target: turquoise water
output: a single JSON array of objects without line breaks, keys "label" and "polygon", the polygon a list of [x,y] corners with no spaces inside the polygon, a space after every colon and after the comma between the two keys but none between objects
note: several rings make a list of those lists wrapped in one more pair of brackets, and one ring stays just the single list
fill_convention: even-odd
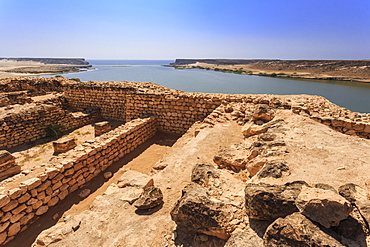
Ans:
[{"label": "turquoise water", "polygon": [[[300,94],[319,95],[324,97],[336,104],[354,111],[370,113],[370,84],[366,83],[362,83],[335,81],[322,81],[302,80],[284,79],[276,78],[234,74],[205,70],[194,69],[176,70],[171,67],[159,66],[167,64],[174,61],[168,60],[87,60],[92,64],[95,69],[90,71],[75,73],[64,74],[63,76],[70,78],[78,77],[83,81],[137,81],[152,82],[172,89],[176,89],[191,92],[246,94],[281,94],[285,95],[294,94]],[[100,65],[135,65],[122,67],[102,66]]]}]

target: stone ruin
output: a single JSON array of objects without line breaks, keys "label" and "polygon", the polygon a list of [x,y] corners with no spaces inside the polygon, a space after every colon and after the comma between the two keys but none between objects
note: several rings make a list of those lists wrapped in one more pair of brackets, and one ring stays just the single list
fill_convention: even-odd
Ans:
[{"label": "stone ruin", "polygon": [[17,164],[15,157],[9,152],[5,150],[0,150],[0,180],[4,179],[20,172],[21,171],[21,167],[18,165]]},{"label": "stone ruin", "polygon": [[55,154],[56,153],[64,153],[76,147],[77,145],[75,141],[75,139],[71,138],[63,138],[53,142],[53,146]]},{"label": "stone ruin", "polygon": [[[2,220],[0,227],[0,244],[6,243],[13,239],[18,233],[26,229],[37,217],[41,216],[71,193],[82,187],[105,169],[135,149],[159,131],[167,133],[183,134],[197,121],[203,121],[201,129],[222,121],[224,112],[231,113],[233,121],[243,126],[243,135],[248,136],[260,135],[263,142],[271,142],[265,145],[272,147],[281,147],[285,146],[277,138],[266,133],[268,129],[280,124],[271,113],[270,109],[290,109],[294,113],[308,117],[329,126],[336,131],[365,138],[370,138],[370,114],[355,113],[335,105],[320,97],[312,96],[244,95],[189,93],[169,89],[150,83],[115,82],[105,83],[95,82],[81,83],[63,78],[9,78],[0,80],[1,99],[0,126],[0,170],[0,179],[4,179],[20,172],[21,168],[14,157],[6,149],[35,141],[48,136],[48,130],[64,132],[95,122],[95,139],[77,146],[72,140],[61,139],[54,142],[55,153],[61,153],[46,166],[42,172],[25,174],[22,180],[9,182],[7,190],[0,191],[0,213]],[[289,172],[289,168],[283,163],[278,164],[267,159],[254,162],[238,162],[222,154],[222,150],[214,162],[220,167],[229,169],[247,178],[255,176],[264,177],[273,170],[273,176],[280,177]],[[198,222],[196,228],[204,233],[224,239],[228,238],[233,228],[224,221],[229,216],[210,220],[220,224],[221,228],[214,232],[204,225],[208,222]],[[161,192],[151,187],[145,192],[149,195],[155,194],[157,199],[148,202],[148,198],[143,198],[137,206],[144,208],[149,204],[157,205],[161,203]],[[300,202],[292,202],[297,208],[290,213],[300,211],[305,217],[312,218],[302,197]],[[258,111],[247,115],[248,109],[228,109],[231,104],[240,105],[261,106]],[[197,190],[202,195],[207,193],[197,181],[198,185],[191,185],[184,189],[184,197],[192,195],[191,190]],[[173,219],[179,224],[188,224],[176,215],[182,215],[181,207],[187,203],[181,202],[172,213]],[[257,144],[248,150],[251,160],[264,152]],[[118,120],[126,123],[114,129],[105,120]],[[217,208],[221,206],[211,200],[209,206]],[[352,210],[350,205],[346,205],[346,213]],[[253,209],[249,209],[251,217],[254,213]],[[241,152],[235,147],[235,152]]]},{"label": "stone ruin", "polygon": [[94,132],[96,137],[101,135],[105,133],[110,131],[111,130],[111,126],[110,126],[109,122],[105,121],[103,122],[95,123],[94,126]]}]

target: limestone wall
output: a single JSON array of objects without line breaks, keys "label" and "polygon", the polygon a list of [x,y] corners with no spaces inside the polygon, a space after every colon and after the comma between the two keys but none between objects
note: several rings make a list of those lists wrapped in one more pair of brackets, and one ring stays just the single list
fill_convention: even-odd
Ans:
[{"label": "limestone wall", "polygon": [[222,94],[188,93],[176,90],[172,90],[152,83],[136,82],[77,82],[63,78],[17,78],[0,80],[0,88],[5,91],[18,90],[33,90],[37,93],[48,91],[63,91],[69,106],[80,111],[90,107],[95,107],[99,109],[103,118],[115,120],[128,121],[149,114],[157,115],[158,127],[161,131],[183,134],[195,122],[204,118],[222,103],[235,102],[244,102],[258,104],[268,104],[275,107],[281,107],[292,110],[298,114],[304,114],[310,117],[330,126],[338,131],[352,135],[356,135],[366,138],[370,138],[369,128],[370,122],[370,114],[355,113],[340,107],[319,96],[297,95],[240,95]]},{"label": "limestone wall", "polygon": [[75,128],[79,126],[84,125],[98,118],[99,116],[98,112],[87,114],[81,112],[73,113],[64,109],[59,105],[53,105],[44,104],[40,105],[36,104],[30,104],[28,105],[1,108],[0,121],[0,149],[10,148],[21,144],[37,140],[48,135],[47,130],[51,131],[56,128],[64,131]]},{"label": "limestone wall", "polygon": [[121,85],[98,84],[79,86],[68,86],[64,89],[67,102],[73,107],[81,110],[85,107],[94,106],[100,109],[104,118],[127,121],[139,117],[147,115],[153,115],[157,116],[158,122],[158,128],[163,131],[179,134],[183,134],[194,122],[202,120],[222,103],[241,102],[260,104],[267,104],[271,106],[287,109],[291,109],[296,113],[305,115],[330,126],[338,131],[352,135],[357,135],[366,138],[370,138],[370,114],[364,114],[352,112],[344,108],[339,107],[322,97],[317,96],[299,95],[284,96],[276,95],[241,95],[219,94],[193,93],[188,93],[180,91],[167,89],[159,86],[146,90],[139,82],[136,89],[131,82],[128,87],[123,81]]},{"label": "limestone wall", "polygon": [[5,193],[0,194],[0,244],[11,240],[16,234],[24,229],[39,216],[47,212],[49,208],[55,205],[69,194],[75,191],[100,173],[112,164],[136,148],[154,135],[157,130],[157,123],[155,117],[151,117],[143,119],[137,119],[120,126],[115,129],[100,136],[65,153],[56,159],[40,174],[29,174],[25,180],[19,184],[13,184],[13,187]]}]

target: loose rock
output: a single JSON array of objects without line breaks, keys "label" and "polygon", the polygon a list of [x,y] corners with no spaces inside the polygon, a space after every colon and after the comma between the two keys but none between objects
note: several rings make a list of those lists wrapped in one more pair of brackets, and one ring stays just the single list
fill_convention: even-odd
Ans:
[{"label": "loose rock", "polygon": [[296,200],[296,204],[300,212],[312,220],[319,223],[328,229],[332,226],[338,226],[341,220],[347,219],[352,210],[352,207],[348,201],[344,198],[335,192],[331,190],[325,190],[317,188],[312,188],[304,186]]},{"label": "loose rock", "polygon": [[162,204],[163,204],[163,196],[162,191],[158,188],[156,188],[153,186],[146,188],[139,198],[135,201],[133,205],[137,208],[140,209],[148,209],[153,208]]},{"label": "loose rock", "polygon": [[280,217],[284,217],[294,212],[299,211],[295,204],[295,200],[299,194],[303,185],[308,185],[302,181],[296,181],[291,183],[287,183],[284,185],[274,185],[263,183],[258,184],[252,183],[246,185],[245,192],[245,198],[246,200],[245,204],[247,215],[252,219],[272,221]]}]

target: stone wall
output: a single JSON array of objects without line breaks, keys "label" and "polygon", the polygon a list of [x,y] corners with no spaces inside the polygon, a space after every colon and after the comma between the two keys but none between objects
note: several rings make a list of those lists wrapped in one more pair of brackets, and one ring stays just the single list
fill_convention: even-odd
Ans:
[{"label": "stone wall", "polygon": [[52,105],[44,104],[40,105],[36,104],[30,104],[28,105],[16,106],[12,107],[2,108],[3,114],[0,113],[0,149],[10,148],[21,144],[37,140],[48,135],[48,131],[59,130],[64,131],[84,125],[98,118],[99,118],[99,111],[87,113],[77,112],[74,113],[64,109],[60,105],[50,104]]},{"label": "stone wall", "polygon": [[222,103],[239,102],[243,102],[257,104],[267,104],[271,106],[287,109],[291,109],[298,114],[303,114],[316,120],[328,125],[334,129],[343,133],[361,136],[359,137],[370,138],[370,114],[362,113],[356,113],[333,104],[324,98],[319,96],[297,95],[240,95],[222,94],[188,93],[176,90],[172,90],[153,84],[153,88],[147,89],[145,85],[138,83],[136,86],[131,83],[122,82],[118,85],[109,83],[103,84],[96,83],[91,85],[75,86],[67,86],[64,90],[66,99],[69,105],[80,110],[90,106],[97,107],[101,110],[103,117],[107,119],[122,120],[128,120],[147,115],[153,115],[157,116],[158,122],[158,127],[161,131],[182,134],[196,121],[201,121]]},{"label": "stone wall", "polygon": [[10,241],[17,233],[23,230],[39,216],[47,212],[49,208],[55,205],[69,194],[75,191],[103,171],[113,163],[117,161],[146,141],[156,133],[157,129],[157,120],[153,117],[149,117],[144,119],[137,119],[120,126],[115,129],[100,136],[65,153],[52,161],[45,170],[45,171],[39,174],[29,174],[26,180],[17,185],[13,185],[13,188],[4,193],[0,194],[0,244]]},{"label": "stone wall", "polygon": [[266,104],[276,107],[291,109],[298,114],[304,114],[310,117],[330,126],[334,129],[347,134],[370,138],[369,128],[370,122],[370,113],[366,114],[356,113],[340,107],[319,96],[299,95],[256,95],[246,94],[240,95],[222,94],[188,93],[176,90],[172,90],[152,83],[136,82],[77,82],[63,78],[9,78],[0,80],[0,90],[8,92],[14,90],[33,90],[34,95],[46,92],[63,92],[68,105],[76,110],[83,111],[90,107],[95,107],[99,109],[103,118],[115,120],[128,121],[149,114],[157,115],[158,127],[161,131],[183,134],[195,122],[204,118],[222,103],[237,102],[242,102],[258,104]]}]

